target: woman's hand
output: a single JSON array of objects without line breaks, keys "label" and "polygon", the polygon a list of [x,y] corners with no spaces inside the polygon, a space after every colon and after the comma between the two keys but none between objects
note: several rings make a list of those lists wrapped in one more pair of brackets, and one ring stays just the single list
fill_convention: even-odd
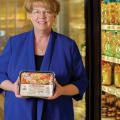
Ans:
[{"label": "woman's hand", "polygon": [[13,85],[13,90],[12,90],[17,98],[21,98],[22,97],[19,93],[19,85],[18,87],[19,81],[19,76],[18,78],[14,84]]},{"label": "woman's hand", "polygon": [[78,88],[76,88],[78,87],[73,84],[70,84],[62,86],[56,81],[55,80],[56,85],[56,89],[54,95],[51,97],[46,98],[49,100],[51,100],[55,99],[61,96],[62,95],[71,96],[75,95],[80,94],[80,92]]},{"label": "woman's hand", "polygon": [[15,96],[19,98],[21,97],[19,94],[19,88],[18,84],[19,82],[19,78],[18,78],[15,83],[13,83],[9,80],[5,80],[0,84],[0,88],[7,91],[11,91],[14,92]]},{"label": "woman's hand", "polygon": [[62,86],[55,80],[56,87],[55,92],[53,96],[47,98],[48,100],[52,100],[57,98],[61,96],[61,94],[62,96],[64,91],[63,87],[64,86]]}]

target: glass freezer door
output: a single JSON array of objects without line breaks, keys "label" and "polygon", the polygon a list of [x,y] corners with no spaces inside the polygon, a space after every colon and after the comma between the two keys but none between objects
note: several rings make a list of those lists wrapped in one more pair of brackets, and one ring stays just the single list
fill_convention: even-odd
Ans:
[{"label": "glass freezer door", "polygon": [[101,41],[102,59],[101,63],[102,69],[102,77],[101,84],[102,82],[101,108],[101,116],[102,120],[120,120],[120,0],[105,0],[101,1]]},{"label": "glass freezer door", "polygon": [[[23,32],[28,30],[31,26],[27,21],[27,17],[23,8],[23,6],[24,0],[0,0],[0,54],[3,49],[9,37],[16,34]],[[0,93],[0,120],[1,120],[5,119],[3,118],[3,114],[4,108],[3,110],[4,102],[4,97],[3,93],[2,96]]]},{"label": "glass freezer door", "polygon": [[[79,48],[80,52],[82,56],[83,61],[85,64],[85,48],[86,50],[85,41],[85,22],[84,11],[85,13],[84,8],[84,0],[59,0],[61,5],[61,11],[59,17],[58,15],[57,27],[57,31],[70,37],[75,40]],[[78,101],[74,101],[75,120],[85,120],[85,114],[86,116],[85,110],[86,112],[85,103],[85,95],[83,99],[84,100]]]}]

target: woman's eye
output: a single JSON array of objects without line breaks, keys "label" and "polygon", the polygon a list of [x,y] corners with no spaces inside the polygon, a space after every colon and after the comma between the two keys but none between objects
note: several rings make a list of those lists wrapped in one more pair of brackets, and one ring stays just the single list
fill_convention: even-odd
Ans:
[{"label": "woman's eye", "polygon": [[51,11],[49,10],[42,10],[44,11],[37,10],[33,10],[32,13],[35,14],[51,14]]},{"label": "woman's eye", "polygon": [[45,12],[50,14],[52,12],[48,10]]},{"label": "woman's eye", "polygon": [[39,11],[34,11],[34,13],[39,13]]},{"label": "woman's eye", "polygon": [[40,12],[37,10],[33,10],[32,13],[35,14]]}]

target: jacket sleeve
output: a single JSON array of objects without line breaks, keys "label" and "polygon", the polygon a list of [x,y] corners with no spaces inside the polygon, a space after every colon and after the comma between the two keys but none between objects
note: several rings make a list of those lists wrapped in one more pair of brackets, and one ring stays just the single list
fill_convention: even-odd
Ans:
[{"label": "jacket sleeve", "polygon": [[74,99],[77,100],[81,100],[86,89],[88,84],[88,82],[85,69],[83,64],[81,56],[77,46],[75,42],[73,42],[72,49],[72,82],[79,90],[79,94],[73,96]]},{"label": "jacket sleeve", "polygon": [[[5,80],[9,79],[8,78],[7,74],[7,70],[9,62],[9,61],[11,54],[11,46],[10,41],[9,39],[4,49],[0,55],[0,84]],[[0,93],[3,92],[2,88],[1,90],[0,88]]]}]

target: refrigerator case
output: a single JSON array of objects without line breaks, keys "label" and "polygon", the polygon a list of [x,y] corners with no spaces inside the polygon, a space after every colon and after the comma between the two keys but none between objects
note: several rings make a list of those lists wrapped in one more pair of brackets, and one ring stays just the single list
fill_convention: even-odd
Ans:
[{"label": "refrigerator case", "polygon": [[[18,1],[20,0],[0,0],[0,54],[3,49],[9,37],[16,34],[20,33],[29,29],[32,26],[29,24],[25,24],[28,23],[27,20],[27,18],[24,10],[23,7],[24,0]],[[2,95],[4,94],[0,95],[0,101],[1,99],[0,106],[0,120],[1,120],[5,119],[3,117],[3,111],[4,111],[3,107],[4,103],[4,95]]]},{"label": "refrigerator case", "polygon": [[120,120],[120,1],[118,0],[111,1],[109,0],[103,0],[105,1],[101,1],[101,39],[102,61],[101,65],[102,69],[102,77],[101,84],[102,82],[101,103],[101,116],[102,120]]},{"label": "refrigerator case", "polygon": [[2,51],[2,48],[3,50],[5,44],[9,37],[10,36],[20,33],[23,31],[25,31],[29,29],[30,27],[31,29],[31,25],[29,21],[28,23],[27,17],[25,13],[25,9],[24,11],[23,6],[24,0],[18,1],[20,0],[9,0],[11,1],[7,0],[6,1],[4,0],[0,0],[0,51]]},{"label": "refrigerator case", "polygon": [[[60,0],[61,7],[61,11],[58,17],[57,26],[57,31],[61,33],[66,35],[75,40],[79,48],[80,54],[81,52],[83,62],[85,66],[85,51],[86,47],[85,42],[85,20],[84,11],[85,13],[84,8],[85,7],[84,2],[86,1],[82,0]],[[74,99],[74,108],[75,120],[85,120],[86,116],[86,109],[85,98],[85,94],[83,98],[81,101],[75,101]]]}]

